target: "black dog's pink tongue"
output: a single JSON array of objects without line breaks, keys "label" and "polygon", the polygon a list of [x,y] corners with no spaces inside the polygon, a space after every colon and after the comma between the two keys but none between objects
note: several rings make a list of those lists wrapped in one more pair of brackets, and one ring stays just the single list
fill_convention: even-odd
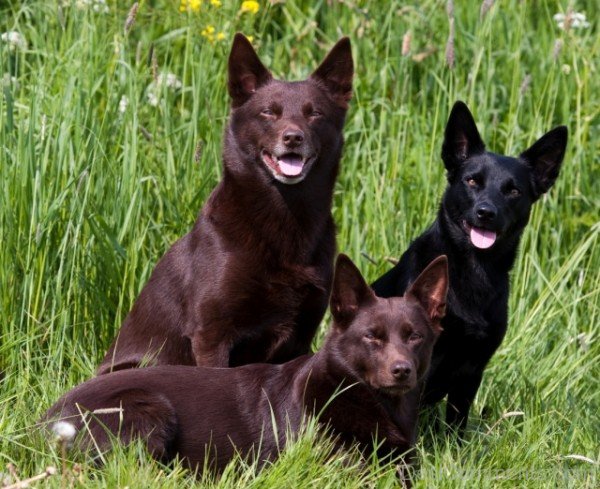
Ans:
[{"label": "black dog's pink tongue", "polygon": [[300,174],[303,168],[304,163],[300,155],[294,154],[286,154],[279,157],[278,162],[279,168],[282,174],[286,176],[291,177],[296,176]]},{"label": "black dog's pink tongue", "polygon": [[478,248],[482,249],[486,249],[492,246],[496,239],[496,232],[487,230],[480,228],[472,227],[470,230],[470,238],[473,245]]}]

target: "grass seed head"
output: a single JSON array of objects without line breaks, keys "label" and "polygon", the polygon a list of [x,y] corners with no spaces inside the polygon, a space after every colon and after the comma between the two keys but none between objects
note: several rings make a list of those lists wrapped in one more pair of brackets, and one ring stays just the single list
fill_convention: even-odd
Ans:
[{"label": "grass seed head", "polygon": [[132,6],[129,12],[124,25],[124,29],[125,35],[129,34],[132,28],[135,23],[136,17],[138,10],[139,6],[138,2],[135,2]]}]

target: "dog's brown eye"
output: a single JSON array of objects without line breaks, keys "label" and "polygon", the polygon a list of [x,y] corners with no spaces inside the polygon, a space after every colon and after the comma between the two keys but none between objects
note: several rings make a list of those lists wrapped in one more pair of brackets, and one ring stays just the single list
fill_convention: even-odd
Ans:
[{"label": "dog's brown eye", "polygon": [[375,339],[375,335],[371,332],[367,332],[364,336],[365,338],[369,340],[373,340]]},{"label": "dog's brown eye", "polygon": [[273,116],[274,114],[272,110],[267,108],[268,109],[264,109],[261,111],[261,115],[268,116]]},{"label": "dog's brown eye", "polygon": [[516,188],[512,188],[511,190],[510,188],[509,195],[512,197],[517,197],[521,195],[521,194],[520,190]]},{"label": "dog's brown eye", "polygon": [[319,111],[315,110],[311,112],[310,115],[311,118],[317,118],[322,116],[323,114]]},{"label": "dog's brown eye", "polygon": [[477,181],[474,178],[470,178],[466,180],[467,185],[471,187],[477,187],[478,185]]}]

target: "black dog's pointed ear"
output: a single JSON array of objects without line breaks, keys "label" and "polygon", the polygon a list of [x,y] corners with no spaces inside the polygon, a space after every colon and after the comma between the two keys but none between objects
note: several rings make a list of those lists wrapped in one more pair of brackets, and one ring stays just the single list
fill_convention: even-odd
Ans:
[{"label": "black dog's pointed ear", "polygon": [[256,90],[256,89],[270,81],[272,77],[271,73],[265,68],[248,39],[242,33],[236,33],[234,39],[228,62],[228,87],[229,93],[232,99],[232,107],[238,107],[245,103]]},{"label": "black dog's pointed ear", "polygon": [[539,139],[529,148],[523,152],[520,156],[532,170],[533,178],[534,194],[536,199],[551,188],[558,176],[565,153],[568,137],[568,129],[564,126],[559,126],[548,132]]},{"label": "black dog's pointed ear", "polygon": [[472,115],[465,103],[458,101],[454,105],[449,116],[445,131],[445,136],[442,148],[442,158],[447,170],[452,171],[465,160],[474,155],[483,153],[485,150],[485,146],[481,138]]},{"label": "black dog's pointed ear", "polygon": [[427,313],[433,324],[436,332],[441,332],[440,320],[445,316],[447,294],[449,285],[448,262],[446,255],[441,255],[432,261],[421,273],[408,289],[405,296],[411,296],[418,300]]},{"label": "black dog's pointed ear", "polygon": [[351,49],[351,44],[348,37],[343,37],[334,46],[320,65],[311,76],[314,80],[323,83],[338,105],[346,109],[352,96],[352,80],[354,72],[354,67]]},{"label": "black dog's pointed ear", "polygon": [[370,288],[365,281],[360,272],[348,256],[341,254],[337,258],[330,301],[330,309],[336,324],[343,327],[347,326],[357,314],[359,307],[377,299],[374,293]]}]

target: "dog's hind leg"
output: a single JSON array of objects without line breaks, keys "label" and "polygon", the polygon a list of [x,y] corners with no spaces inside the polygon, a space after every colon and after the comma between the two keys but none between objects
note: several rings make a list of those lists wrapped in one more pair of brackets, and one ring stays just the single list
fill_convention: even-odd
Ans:
[{"label": "dog's hind leg", "polygon": [[120,437],[127,443],[138,438],[145,440],[148,451],[156,460],[167,461],[173,457],[172,447],[177,431],[178,423],[174,408],[169,400],[161,394],[137,390],[132,390],[122,397],[124,414],[121,429]]},{"label": "dog's hind leg", "polygon": [[169,460],[173,455],[171,450],[177,429],[177,420],[174,409],[169,400],[162,395],[139,389],[127,389],[107,396],[100,392],[96,393],[90,392],[88,398],[70,399],[64,403],[59,416],[49,415],[50,419],[72,423],[78,432],[74,446],[81,451],[98,451],[102,453],[109,449],[115,436],[126,446],[137,439],[144,440],[150,453],[153,457],[162,461]]}]

